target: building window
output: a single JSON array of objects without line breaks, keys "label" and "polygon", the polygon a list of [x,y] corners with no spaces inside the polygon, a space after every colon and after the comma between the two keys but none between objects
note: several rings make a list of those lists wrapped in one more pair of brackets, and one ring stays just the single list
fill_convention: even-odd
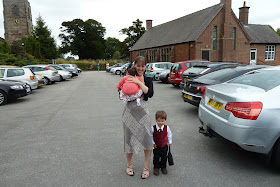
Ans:
[{"label": "building window", "polygon": [[164,62],[169,62],[170,60],[170,58],[171,48],[165,48],[161,49],[161,61]]},{"label": "building window", "polygon": [[150,50],[149,53],[149,62],[155,62],[156,60],[156,51],[158,50]]},{"label": "building window", "polygon": [[234,41],[234,50],[236,50],[236,29],[234,26],[232,32],[232,37]]},{"label": "building window", "polygon": [[213,29],[213,50],[217,50],[217,26],[214,26]]},{"label": "building window", "polygon": [[146,52],[144,50],[139,52],[139,56],[147,57],[146,56]]},{"label": "building window", "polygon": [[274,60],[275,52],[275,45],[266,45],[265,58],[266,61],[269,61]]},{"label": "building window", "polygon": [[15,5],[13,6],[12,7],[12,13],[14,17],[19,17],[19,7]]}]

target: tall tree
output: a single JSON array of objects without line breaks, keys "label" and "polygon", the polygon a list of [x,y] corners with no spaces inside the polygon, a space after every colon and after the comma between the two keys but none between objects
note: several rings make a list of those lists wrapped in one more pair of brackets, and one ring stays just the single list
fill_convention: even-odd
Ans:
[{"label": "tall tree", "polygon": [[32,55],[37,58],[39,59],[42,58],[40,50],[40,42],[38,42],[34,36],[31,35],[21,40],[24,45],[25,52]]},{"label": "tall tree", "polygon": [[33,34],[36,39],[40,44],[40,49],[42,57],[48,59],[53,59],[58,57],[58,50],[56,46],[55,40],[51,35],[51,31],[46,25],[46,24],[41,16],[37,16],[39,17],[36,20],[36,24],[34,28],[34,32]]},{"label": "tall tree", "polygon": [[276,32],[280,37],[280,28],[277,28]]},{"label": "tall tree", "polygon": [[11,53],[11,49],[8,43],[7,42],[7,41],[2,42],[4,43],[0,43],[0,53],[9,53],[7,54]]},{"label": "tall tree", "polygon": [[61,49],[60,47],[60,52],[65,53],[71,52],[74,55],[78,55],[80,59],[97,59],[104,58],[105,42],[104,37],[106,29],[102,25],[102,24],[95,20],[91,19],[84,21],[80,19],[75,19],[72,21],[62,23],[62,27],[60,27],[62,34],[58,35],[62,40]]},{"label": "tall tree", "polygon": [[123,52],[126,52],[126,56],[128,54],[129,56],[129,50],[139,39],[145,32],[145,27],[142,26],[143,22],[138,19],[137,20],[132,22],[133,24],[133,25],[127,28],[124,28],[120,30],[120,33],[123,34],[127,35],[127,36],[123,42],[127,47],[127,49]]},{"label": "tall tree", "polygon": [[116,51],[119,51],[119,46],[120,42],[119,39],[110,37],[109,36],[106,40],[105,56],[105,59],[112,59]]}]

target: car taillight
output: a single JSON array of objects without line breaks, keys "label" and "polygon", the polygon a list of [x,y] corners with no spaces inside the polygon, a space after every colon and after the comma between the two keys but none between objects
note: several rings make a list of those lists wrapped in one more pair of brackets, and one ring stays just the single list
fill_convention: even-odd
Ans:
[{"label": "car taillight", "polygon": [[45,69],[50,70],[52,70],[48,67],[45,67]]},{"label": "car taillight", "polygon": [[262,105],[263,106],[261,102],[230,102],[225,106],[225,110],[232,112],[235,117],[245,119],[252,120],[256,120],[258,117],[262,109]]},{"label": "car taillight", "polygon": [[195,90],[200,92],[203,93],[204,93],[207,86],[210,86],[208,85],[202,85],[204,86],[199,86],[195,88]]},{"label": "car taillight", "polygon": [[152,69],[151,67],[150,72],[153,72],[153,68]]},{"label": "car taillight", "polygon": [[30,76],[30,79],[33,80],[34,80],[34,76]]},{"label": "car taillight", "polygon": [[203,92],[203,96],[202,96],[204,100],[205,98],[206,92]]},{"label": "car taillight", "polygon": [[75,67],[73,64],[72,67]]}]

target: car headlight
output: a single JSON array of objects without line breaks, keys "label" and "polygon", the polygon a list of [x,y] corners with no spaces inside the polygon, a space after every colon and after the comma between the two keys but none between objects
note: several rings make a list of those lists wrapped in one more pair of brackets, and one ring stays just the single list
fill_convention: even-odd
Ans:
[{"label": "car headlight", "polygon": [[9,87],[11,87],[11,89],[18,90],[24,89],[22,85],[14,85]]}]

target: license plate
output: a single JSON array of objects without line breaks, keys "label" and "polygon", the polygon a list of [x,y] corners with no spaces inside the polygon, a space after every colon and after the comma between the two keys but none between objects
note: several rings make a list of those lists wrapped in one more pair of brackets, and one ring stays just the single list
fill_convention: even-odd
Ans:
[{"label": "license plate", "polygon": [[173,77],[176,75],[172,74],[169,76]]},{"label": "license plate", "polygon": [[147,72],[150,72],[150,70],[147,70]]},{"label": "license plate", "polygon": [[207,103],[207,104],[220,111],[223,105],[223,104],[215,100],[210,98],[208,102]]},{"label": "license plate", "polygon": [[188,79],[189,78],[184,78],[184,82],[186,82]]},{"label": "license plate", "polygon": [[190,95],[186,94],[184,94],[184,97],[190,100],[192,100],[194,98]]}]

